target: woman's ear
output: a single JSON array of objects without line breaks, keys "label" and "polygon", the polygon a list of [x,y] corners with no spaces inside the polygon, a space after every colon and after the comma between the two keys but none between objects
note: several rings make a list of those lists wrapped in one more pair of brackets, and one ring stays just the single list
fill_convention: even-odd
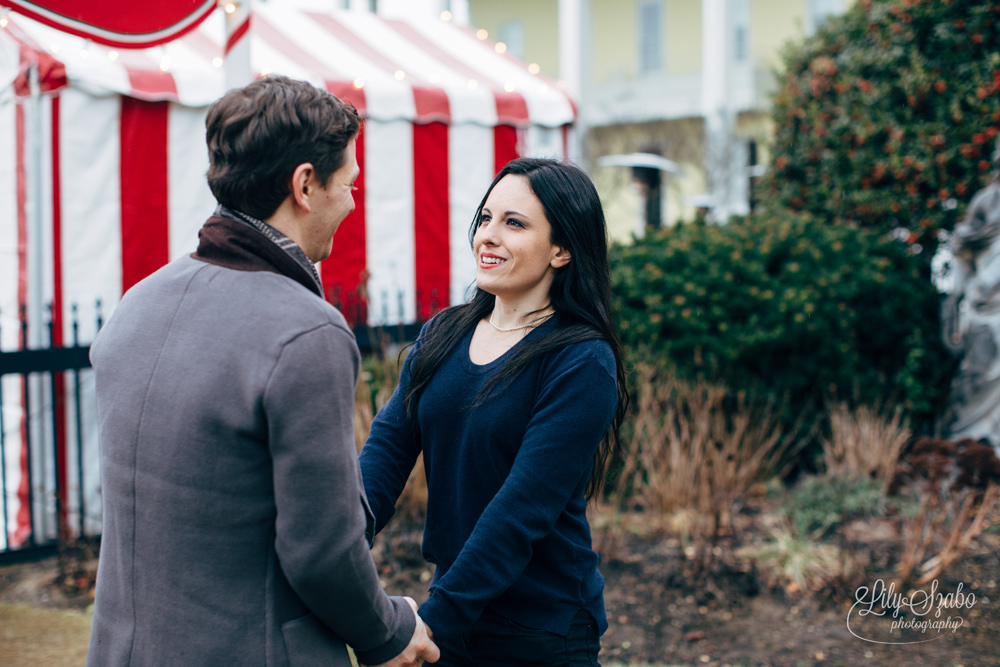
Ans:
[{"label": "woman's ear", "polygon": [[560,246],[555,246],[555,250],[549,264],[554,268],[561,268],[567,265],[571,260],[571,253],[566,249]]}]

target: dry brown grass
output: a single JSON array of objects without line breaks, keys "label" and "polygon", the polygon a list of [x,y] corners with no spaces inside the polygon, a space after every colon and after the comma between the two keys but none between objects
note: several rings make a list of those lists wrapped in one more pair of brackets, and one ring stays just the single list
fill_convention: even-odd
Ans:
[{"label": "dry brown grass", "polygon": [[[903,552],[899,566],[901,582],[919,586],[926,585],[938,578],[948,568],[963,557],[974,539],[999,519],[994,514],[1000,495],[1000,487],[991,483],[983,493],[973,489],[963,489],[943,502],[928,502],[929,493],[922,502],[917,519],[902,526]],[[937,552],[925,561],[920,561],[931,551]],[[919,563],[919,576],[915,571]]]},{"label": "dry brown grass", "polygon": [[897,491],[908,490],[916,493],[921,503],[916,517],[901,517],[902,553],[899,564],[900,584],[925,585],[940,576],[944,571],[963,557],[974,540],[986,529],[1000,520],[997,509],[1000,498],[1000,461],[991,445],[965,439],[955,443],[944,440],[924,437],[916,443],[908,459],[899,464],[891,488]]},{"label": "dry brown grass", "polygon": [[805,441],[796,433],[788,434],[783,431],[774,403],[752,406],[743,392],[734,393],[724,387],[701,382],[691,383],[673,379],[658,381],[652,368],[641,367],[637,406],[634,416],[634,434],[627,444],[626,465],[615,490],[621,494],[631,490],[629,502],[665,515],[684,509],[693,509],[706,514],[726,514],[734,501],[744,496],[752,485],[778,473],[791,455]]},{"label": "dry brown grass", "polygon": [[825,465],[828,473],[849,476],[870,476],[882,481],[886,488],[895,470],[902,450],[911,437],[911,432],[904,420],[901,407],[889,414],[876,407],[860,406],[852,409],[842,402],[828,409],[831,430],[829,438],[822,438]]},{"label": "dry brown grass", "polygon": [[19,604],[0,603],[0,665],[7,667],[78,667],[85,663],[89,641],[91,618],[89,613],[60,610],[40,609]]},{"label": "dry brown grass", "polygon": [[747,495],[753,485],[782,472],[792,456],[807,440],[798,428],[790,434],[783,429],[778,408],[773,402],[755,405],[741,392],[733,392],[723,387],[702,382],[690,383],[670,378],[659,380],[653,367],[640,367],[636,407],[633,417],[634,430],[630,441],[626,443],[626,462],[613,491],[614,502],[619,506],[635,507],[660,519],[662,527],[697,538],[705,552],[710,553],[717,538],[728,531],[734,505]]}]

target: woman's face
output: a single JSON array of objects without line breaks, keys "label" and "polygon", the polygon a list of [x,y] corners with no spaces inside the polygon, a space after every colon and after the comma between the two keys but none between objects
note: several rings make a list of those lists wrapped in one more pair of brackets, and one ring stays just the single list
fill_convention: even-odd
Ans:
[{"label": "woman's face", "polygon": [[479,224],[473,242],[477,263],[477,283],[478,287],[499,297],[509,299],[527,297],[547,299],[555,269],[567,264],[571,260],[568,251],[551,243],[551,227],[541,203],[531,190],[527,177],[510,174],[501,179],[490,193],[483,208]]}]

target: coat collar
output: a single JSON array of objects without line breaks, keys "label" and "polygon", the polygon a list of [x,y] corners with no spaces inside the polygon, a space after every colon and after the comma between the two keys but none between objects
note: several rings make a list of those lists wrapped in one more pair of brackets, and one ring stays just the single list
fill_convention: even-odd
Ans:
[{"label": "coat collar", "polygon": [[199,232],[199,245],[192,258],[211,264],[241,271],[267,271],[290,277],[323,299],[323,288],[314,266],[301,249],[288,237],[265,223],[220,205],[214,215],[209,218]]}]

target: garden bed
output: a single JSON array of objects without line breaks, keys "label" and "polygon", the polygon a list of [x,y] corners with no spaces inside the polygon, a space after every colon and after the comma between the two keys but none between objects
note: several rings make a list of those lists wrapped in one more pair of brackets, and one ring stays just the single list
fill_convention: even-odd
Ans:
[{"label": "garden bed", "polygon": [[[776,498],[755,498],[734,520],[732,534],[717,545],[718,557],[709,566],[710,574],[694,574],[690,547],[668,527],[658,529],[641,515],[594,514],[595,540],[602,557],[601,569],[606,581],[606,604],[610,628],[603,638],[602,663],[651,663],[656,665],[800,667],[806,665],[876,665],[883,667],[926,665],[937,667],[993,667],[1000,652],[1000,532],[988,530],[973,543],[966,555],[939,580],[939,590],[954,592],[961,583],[964,592],[976,594],[975,605],[950,612],[964,618],[962,627],[920,644],[878,644],[853,637],[846,624],[854,593],[834,584],[817,593],[804,594],[771,573],[765,565],[736,557],[734,547],[759,542],[767,532],[764,521],[780,502]],[[60,580],[57,558],[0,568],[0,603],[26,604],[37,608],[84,609],[92,603],[90,588],[79,589],[64,577]],[[385,589],[423,601],[433,570],[420,558],[420,530],[415,523],[394,522],[377,538],[374,553]],[[843,581],[875,583],[877,579],[891,580],[898,557],[894,523],[888,519],[873,517],[850,522],[834,538],[852,553],[859,569]],[[884,641],[918,639],[912,632],[904,637],[889,632],[891,617],[869,617],[853,627],[861,635]],[[38,637],[46,637],[50,630],[43,618],[37,626]],[[28,641],[22,627],[15,641]]]},{"label": "garden bed", "polygon": [[[722,544],[711,576],[694,577],[681,539],[655,531],[639,517],[623,521],[614,516],[615,529],[603,536],[601,526],[607,517],[595,517],[595,538],[601,551],[609,629],[602,639],[601,663],[649,663],[657,665],[803,667],[817,665],[900,667],[923,665],[938,667],[996,667],[1000,651],[1000,533],[990,530],[973,543],[966,556],[939,579],[939,591],[955,591],[959,584],[977,596],[974,606],[952,612],[964,618],[964,625],[954,632],[943,631],[938,639],[916,644],[879,644],[854,637],[847,627],[847,618],[854,599],[854,591],[830,588],[818,594],[804,594],[778,582],[765,568],[730,557],[732,544]],[[424,600],[432,571],[419,556],[420,530],[409,527],[394,528],[390,528],[376,539],[375,555],[386,590]],[[898,554],[891,521],[874,519],[851,523],[846,530],[857,561],[864,569],[851,575],[854,581],[891,580]],[[870,616],[851,626],[861,635],[882,641],[919,640],[912,631],[890,633],[891,616],[880,618]],[[765,513],[752,507],[739,523],[741,541],[751,542],[760,538],[759,522]]]}]

